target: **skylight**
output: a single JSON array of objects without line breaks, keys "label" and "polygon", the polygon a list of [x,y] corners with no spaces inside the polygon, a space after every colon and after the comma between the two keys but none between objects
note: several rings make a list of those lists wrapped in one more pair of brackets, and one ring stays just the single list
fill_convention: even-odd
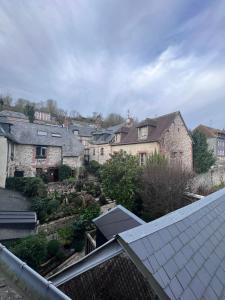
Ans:
[{"label": "skylight", "polygon": [[47,136],[47,132],[45,131],[38,130],[37,134],[40,136]]}]

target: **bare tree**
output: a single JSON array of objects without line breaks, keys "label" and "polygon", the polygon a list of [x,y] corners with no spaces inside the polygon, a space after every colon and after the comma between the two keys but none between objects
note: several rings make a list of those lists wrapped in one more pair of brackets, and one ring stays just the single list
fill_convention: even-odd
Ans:
[{"label": "bare tree", "polygon": [[152,220],[157,218],[168,213],[185,205],[183,194],[184,192],[191,183],[191,179],[193,178],[193,174],[186,170],[182,168],[182,166],[178,164],[174,165],[169,165],[165,158],[160,159],[159,154],[154,154],[156,158],[150,158],[147,162],[144,168],[140,178],[141,186],[140,192],[142,200],[143,210],[143,216],[148,220]]}]

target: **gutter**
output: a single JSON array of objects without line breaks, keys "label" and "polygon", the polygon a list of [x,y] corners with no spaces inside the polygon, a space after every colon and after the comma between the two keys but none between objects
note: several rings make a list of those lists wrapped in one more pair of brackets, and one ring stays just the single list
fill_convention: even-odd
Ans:
[{"label": "gutter", "polygon": [[4,271],[4,273],[16,287],[24,293],[29,299],[38,300],[46,300],[50,299],[59,300],[72,300],[70,298],[54,286],[52,282],[48,281],[43,277],[31,268],[12,253],[4,246],[0,243],[0,265]]}]

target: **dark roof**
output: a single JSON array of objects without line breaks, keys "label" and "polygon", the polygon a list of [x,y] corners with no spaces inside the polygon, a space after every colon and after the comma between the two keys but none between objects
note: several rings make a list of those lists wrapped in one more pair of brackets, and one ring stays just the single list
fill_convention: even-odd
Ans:
[{"label": "dark roof", "polygon": [[139,226],[119,234],[101,247],[92,252],[81,260],[55,275],[50,279],[57,285],[68,282],[75,277],[98,265],[117,254],[117,251],[125,251],[137,267],[142,273],[160,299],[225,299],[225,188],[185,207],[177,210],[151,222]]},{"label": "dark roof", "polygon": [[119,205],[107,212],[94,219],[93,221],[97,228],[100,230],[107,240],[109,240],[115,235],[124,231],[135,227],[145,223],[144,221],[128,210],[122,206],[120,205]]},{"label": "dark roof", "polygon": [[[127,134],[122,138],[120,143],[119,144],[128,144],[141,143],[159,141],[162,136],[162,135],[170,126],[174,120],[177,115],[180,115],[180,112],[176,112],[165,115],[152,119],[147,119],[139,124],[138,127],[143,127],[143,124],[153,124],[154,122],[154,126],[149,131],[147,139],[143,140],[138,139],[138,129],[136,125],[132,126],[129,130]],[[115,143],[115,145],[118,145],[118,143]]]},{"label": "dark roof", "polygon": [[35,212],[23,211],[0,211],[0,231],[1,229],[1,225],[14,224],[16,225],[21,224],[34,224],[34,226],[37,222],[37,217]]},{"label": "dark roof", "polygon": [[8,117],[10,118],[14,118],[28,120],[28,117],[24,114],[20,112],[18,112],[3,110],[5,111],[1,111],[0,114],[0,116]]},{"label": "dark roof", "polygon": [[225,130],[222,130],[210,127],[204,125],[200,125],[194,129],[194,131],[197,130],[201,132],[206,135],[207,138],[219,137],[217,136],[221,135],[225,136]]},{"label": "dark roof", "polygon": [[136,262],[142,269],[144,273],[149,279],[153,286],[156,281],[158,288],[158,295],[163,293],[172,299],[224,299],[225,295],[225,188],[194,203],[175,211],[152,222],[140,226],[120,234],[119,239],[131,255],[135,254]]},{"label": "dark roof", "polygon": [[128,133],[129,131],[129,127],[126,127],[124,126],[120,128],[114,133]]},{"label": "dark roof", "polygon": [[77,130],[79,135],[80,136],[87,137],[91,137],[93,132],[96,131],[96,127],[86,124],[81,124],[77,123],[77,124],[70,125],[69,128],[69,129],[73,131]]},{"label": "dark roof", "polygon": [[[84,146],[79,142],[76,136],[70,131],[66,128],[51,125],[47,125],[28,123],[15,123],[11,128],[11,134],[15,142],[19,144],[30,145],[55,146],[62,147],[63,152],[63,156],[79,156],[83,150]],[[38,132],[45,132],[47,135],[38,135]],[[59,135],[60,137],[56,136]]]},{"label": "dark roof", "polygon": [[92,141],[93,144],[106,144],[111,142],[115,134],[123,125],[124,124],[120,124],[118,125],[112,126],[105,129],[99,129],[94,132],[93,133],[93,137],[94,137]]}]

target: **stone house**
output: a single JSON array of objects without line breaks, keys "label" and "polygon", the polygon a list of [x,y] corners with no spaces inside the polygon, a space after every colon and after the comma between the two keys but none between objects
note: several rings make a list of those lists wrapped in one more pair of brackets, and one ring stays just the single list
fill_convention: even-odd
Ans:
[{"label": "stone house", "polygon": [[188,170],[192,170],[193,165],[192,150],[192,139],[180,112],[175,112],[152,119],[148,118],[137,124],[135,124],[129,121],[124,124],[118,125],[103,131],[96,132],[90,146],[90,160],[96,160],[101,164],[108,160],[113,153],[117,153],[122,150],[130,154],[139,156],[140,164],[144,164],[148,155],[150,155],[155,152],[161,153],[166,156],[170,163],[179,163]]},{"label": "stone house", "polygon": [[62,164],[68,165],[74,170],[83,164],[83,153],[84,147],[72,133],[68,129],[56,126],[26,123],[10,123],[9,121],[0,119],[0,145],[1,153],[0,164],[1,168],[0,181],[0,186],[4,187],[6,177],[15,176],[35,176],[44,173],[48,176],[49,180],[54,181],[58,180],[58,167]]},{"label": "stone house", "polygon": [[212,128],[204,125],[200,125],[193,130],[197,130],[205,134],[209,148],[210,149],[212,150],[217,162],[217,165],[221,165],[220,164],[224,165],[225,163],[225,130],[223,130]]}]

